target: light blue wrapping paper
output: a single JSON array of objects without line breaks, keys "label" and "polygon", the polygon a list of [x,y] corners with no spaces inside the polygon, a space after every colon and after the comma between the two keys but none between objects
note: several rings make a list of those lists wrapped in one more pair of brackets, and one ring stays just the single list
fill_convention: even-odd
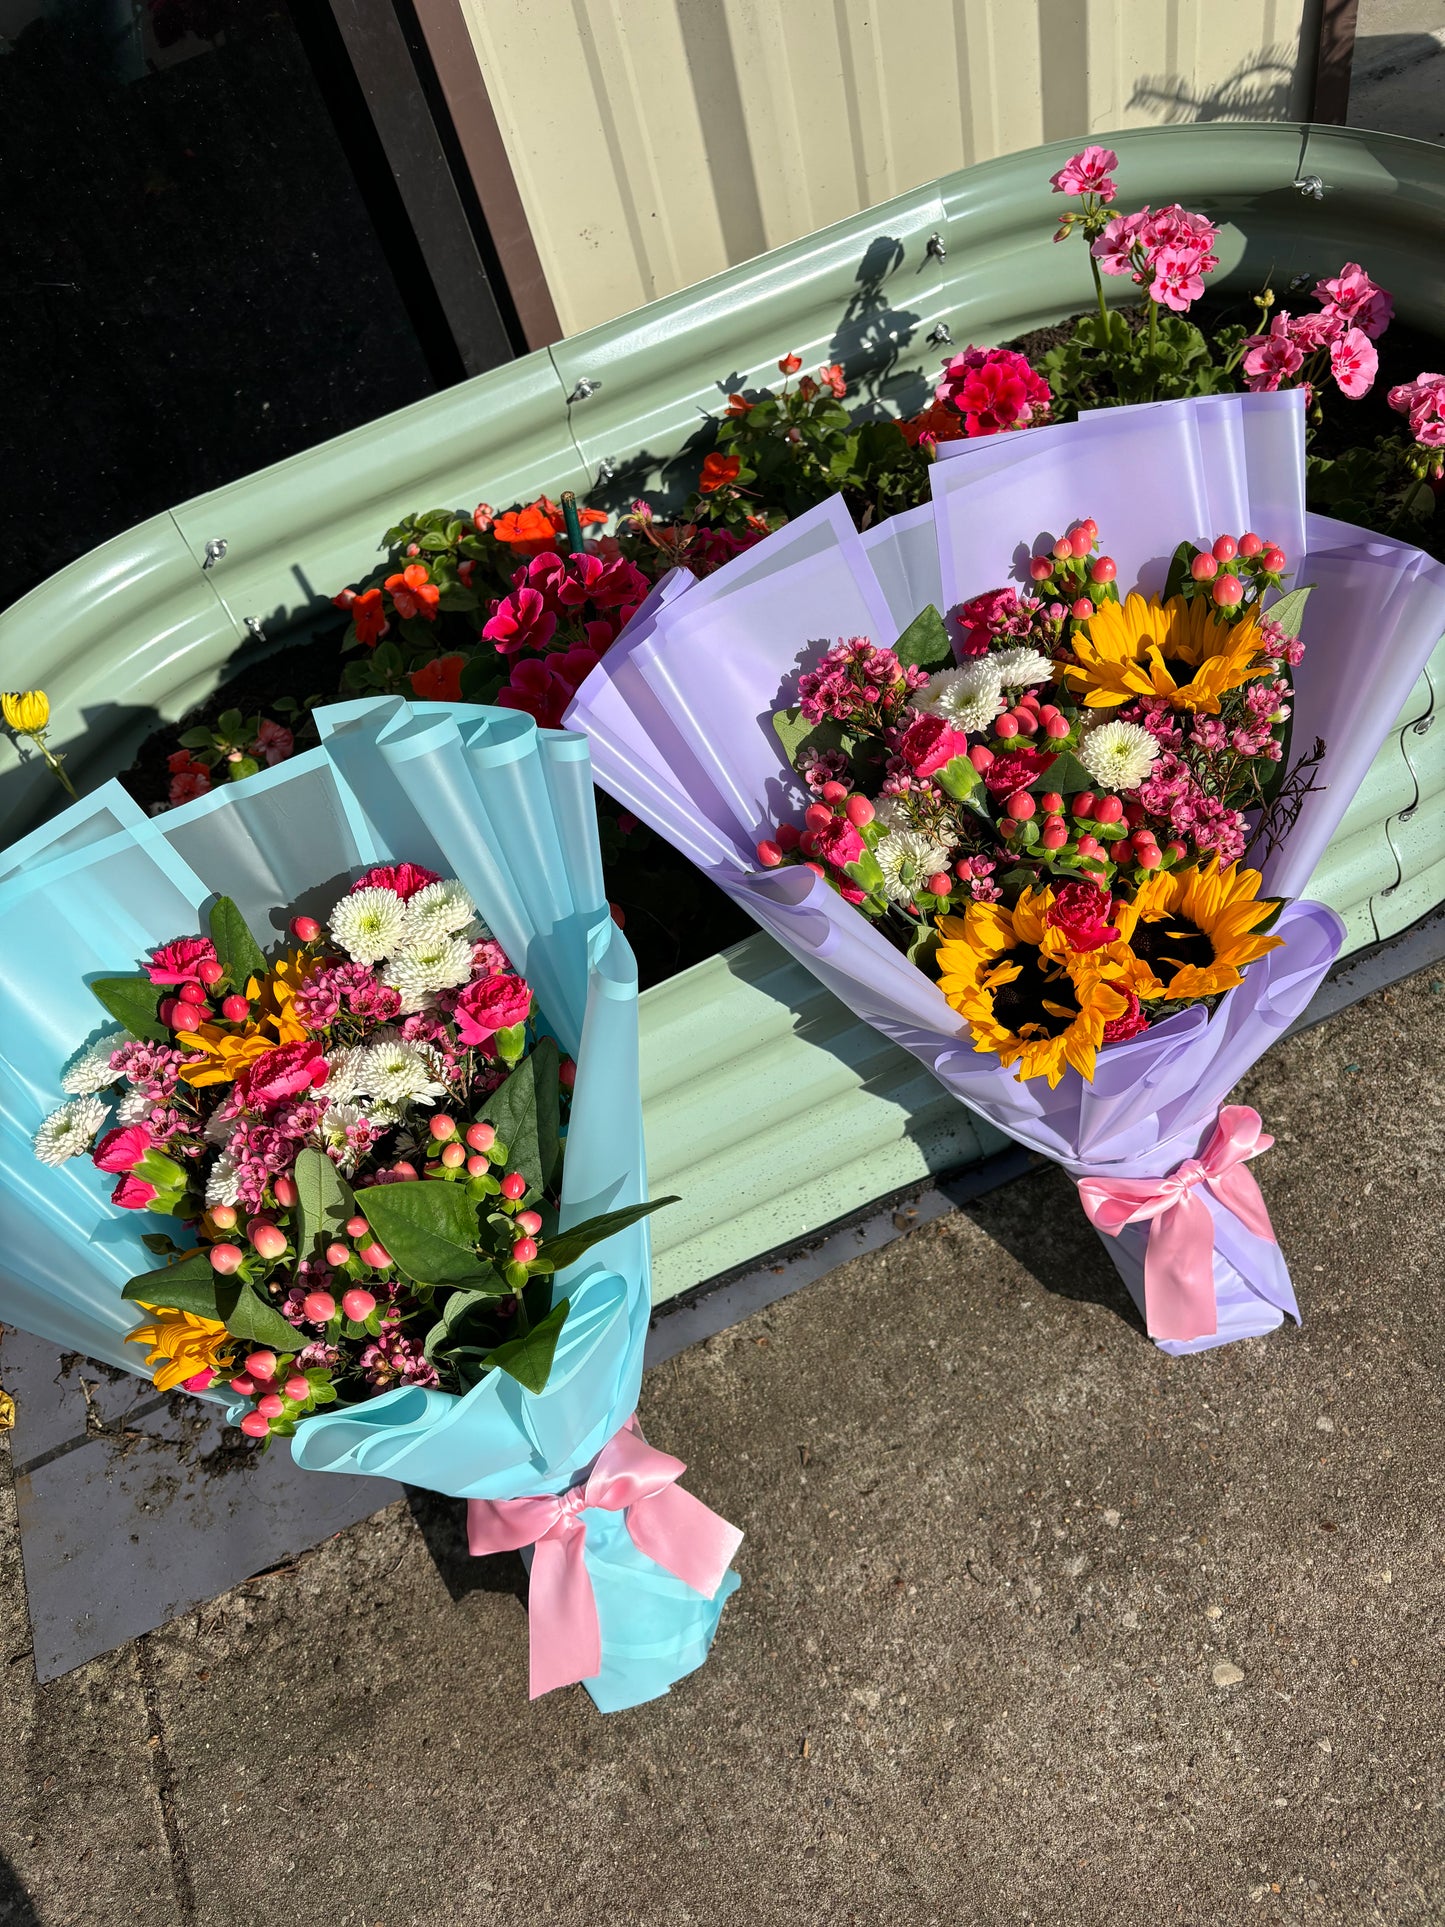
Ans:
[{"label": "light blue wrapping paper", "polygon": [[[355,701],[317,712],[322,746],[266,772],[150,819],[112,782],[0,857],[0,1199],[4,1222],[0,1317],[62,1345],[138,1372],[141,1352],[123,1342],[137,1315],[119,1296],[127,1278],[155,1264],[140,1239],[160,1221],[110,1204],[112,1181],[82,1157],[51,1168],[36,1161],[29,1142],[42,1117],[60,1101],[59,1073],[79,1045],[105,1030],[86,978],[134,971],[151,946],[200,928],[216,894],[231,895],[264,945],[278,941],[297,909],[323,915],[363,867],[407,859],[461,879],[515,966],[533,986],[543,1018],[577,1062],[560,1209],[561,1228],[645,1198],[634,957],[610,915],[603,887],[587,743],[513,711],[385,699]],[[646,1220],[599,1244],[554,1281],[571,1305],[546,1389],[537,1396],[495,1371],[463,1397],[409,1386],[302,1422],[290,1444],[296,1463],[309,1470],[384,1476],[462,1498],[506,1499],[567,1490],[635,1410],[650,1308],[650,1239]],[[654,1698],[704,1660],[735,1573],[707,1600],[637,1551],[620,1515],[588,1509],[586,1551],[602,1636],[603,1670],[587,1687],[604,1712]]]},{"label": "light blue wrapping paper", "polygon": [[[1079,1176],[1158,1178],[1199,1153],[1232,1086],[1307,1005],[1344,939],[1339,917],[1322,904],[1291,902],[1276,927],[1286,944],[1255,963],[1212,1015],[1195,1006],[1100,1054],[1091,1084],[1071,1069],[1053,1092],[975,1052],[967,1027],[934,984],[820,878],[801,867],[760,870],[755,847],[779,819],[799,820],[809,799],[783,757],[770,717],[795,699],[796,675],[841,638],[861,634],[887,645],[928,602],[945,609],[1010,580],[1027,586],[1027,557],[1082,517],[1094,516],[1122,586],[1160,591],[1176,544],[1252,529],[1284,547],[1295,582],[1318,584],[1304,617],[1305,660],[1295,674],[1294,753],[1324,737],[1326,761],[1287,841],[1261,864],[1266,891],[1297,899],[1445,627],[1445,568],[1405,545],[1305,513],[1302,395],[1223,396],[1091,413],[1074,423],[946,445],[931,471],[933,501],[857,535],[840,497],[822,503],[699,583],[681,570],[663,581],[580,689],[565,722],[588,735],[600,785],[686,853],[856,1014],[923,1061],[950,1091],[1001,1129]],[[1206,1195],[1215,1226],[1216,1333],[1161,1346],[1182,1353],[1262,1333],[1299,1314],[1283,1257]],[[1104,1243],[1141,1307],[1146,1225]]]}]

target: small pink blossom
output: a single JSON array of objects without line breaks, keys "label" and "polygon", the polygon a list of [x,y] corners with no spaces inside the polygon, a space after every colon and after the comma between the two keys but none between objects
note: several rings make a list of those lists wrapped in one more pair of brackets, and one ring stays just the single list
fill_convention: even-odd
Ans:
[{"label": "small pink blossom", "polygon": [[1369,336],[1360,328],[1351,326],[1330,348],[1331,371],[1338,386],[1347,397],[1357,399],[1369,391],[1378,370],[1378,354]]},{"label": "small pink blossom", "polygon": [[1119,163],[1116,151],[1091,144],[1069,159],[1061,169],[1050,178],[1053,192],[1079,196],[1093,194],[1107,204],[1116,198],[1117,184],[1110,176]]}]

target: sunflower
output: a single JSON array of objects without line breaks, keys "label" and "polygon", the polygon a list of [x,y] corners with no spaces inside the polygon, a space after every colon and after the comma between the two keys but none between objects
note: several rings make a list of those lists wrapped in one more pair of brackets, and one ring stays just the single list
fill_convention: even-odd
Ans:
[{"label": "sunflower", "polygon": [[259,1014],[241,1028],[221,1023],[202,1023],[196,1030],[177,1032],[175,1042],[185,1050],[201,1054],[199,1061],[183,1065],[178,1076],[193,1087],[235,1081],[249,1066],[280,1044],[304,1041],[312,1033],[294,1011],[295,996],[321,961],[298,951],[279,960],[265,979],[249,978],[246,987],[247,999],[261,1006]]},{"label": "sunflower", "polygon": [[151,1346],[144,1363],[149,1367],[161,1364],[152,1377],[157,1390],[168,1391],[205,1370],[217,1375],[227,1369],[231,1363],[229,1347],[234,1343],[224,1324],[189,1312],[143,1304],[142,1308],[155,1314],[155,1323],[140,1325],[128,1334],[126,1340]]},{"label": "sunflower", "polygon": [[940,988],[948,1002],[969,1022],[976,1052],[997,1054],[1004,1066],[1018,1063],[1018,1081],[1043,1075],[1054,1088],[1070,1065],[1090,1080],[1105,1026],[1128,1011],[1129,999],[1104,972],[1117,976],[1117,968],[1100,953],[1071,954],[1063,931],[1045,923],[1054,896],[1049,889],[1024,892],[1012,911],[1001,904],[971,904],[962,918],[945,916],[938,919]]},{"label": "sunflower", "polygon": [[1257,898],[1261,875],[1253,869],[1222,868],[1216,856],[1207,867],[1156,873],[1143,884],[1132,902],[1116,902],[1113,917],[1121,939],[1108,953],[1123,969],[1122,983],[1143,999],[1194,1000],[1221,994],[1240,983],[1244,967],[1283,942],[1280,937],[1254,934],[1279,906],[1275,900]]},{"label": "sunflower", "polygon": [[1139,697],[1162,697],[1174,708],[1217,715],[1222,694],[1255,678],[1271,674],[1276,666],[1265,655],[1258,614],[1252,611],[1233,623],[1220,619],[1203,599],[1170,598],[1166,603],[1132,592],[1123,603],[1105,603],[1077,629],[1071,643],[1078,662],[1059,664],[1056,671],[1088,708],[1114,707]]}]

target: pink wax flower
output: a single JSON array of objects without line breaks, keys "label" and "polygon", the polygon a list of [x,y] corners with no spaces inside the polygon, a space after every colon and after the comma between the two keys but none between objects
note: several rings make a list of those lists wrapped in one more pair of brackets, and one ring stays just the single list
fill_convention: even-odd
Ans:
[{"label": "pink wax flower", "polygon": [[947,363],[934,396],[964,415],[967,434],[973,438],[1025,427],[1046,419],[1053,399],[1052,390],[1023,355],[1007,350],[970,347]]},{"label": "pink wax flower", "polygon": [[1119,165],[1116,151],[1091,144],[1069,159],[1061,169],[1051,177],[1050,183],[1054,192],[1080,196],[1092,194],[1107,204],[1116,198],[1118,184],[1111,178],[1112,170]]},{"label": "pink wax flower", "polygon": [[810,749],[802,752],[798,760],[798,772],[809,789],[816,794],[829,782],[848,779],[851,762],[844,751],[821,751]]},{"label": "pink wax flower", "polygon": [[532,997],[530,986],[520,977],[498,974],[467,985],[457,996],[455,1011],[458,1033],[462,1043],[470,1047],[481,1044],[496,1032],[523,1022],[530,1012]]},{"label": "pink wax flower", "polygon": [[954,727],[937,715],[925,714],[909,725],[902,738],[900,748],[902,756],[917,777],[926,778],[942,769],[955,758],[967,756],[969,745],[967,733]]},{"label": "pink wax flower", "polygon": [[439,875],[419,865],[405,862],[399,864],[375,866],[351,886],[352,895],[366,888],[391,889],[405,901],[422,889],[441,880]]},{"label": "pink wax flower", "polygon": [[1330,348],[1331,371],[1338,386],[1347,397],[1357,399],[1369,391],[1378,370],[1378,354],[1369,336],[1359,328],[1352,325]]},{"label": "pink wax flower", "polygon": [[146,968],[150,981],[157,985],[176,985],[202,981],[198,975],[201,964],[215,961],[216,955],[213,943],[208,938],[182,937],[156,948]]},{"label": "pink wax flower", "polygon": [[292,730],[268,718],[263,718],[259,725],[256,738],[250,746],[253,754],[262,758],[268,766],[273,766],[291,757],[294,751],[294,734]]},{"label": "pink wax flower", "polygon": [[1161,248],[1153,259],[1154,278],[1149,291],[1151,299],[1167,306],[1173,311],[1183,313],[1204,294],[1204,282],[1199,271],[1200,255],[1196,252],[1188,252],[1175,248]]},{"label": "pink wax flower", "polygon": [[328,1070],[322,1043],[314,1038],[280,1046],[266,1053],[243,1071],[237,1082],[244,1080],[247,1103],[252,1108],[271,1106],[324,1083]]},{"label": "pink wax flower", "polygon": [[1247,385],[1252,392],[1272,392],[1303,366],[1304,353],[1291,336],[1291,315],[1282,311],[1273,316],[1268,333],[1247,338],[1243,366]]},{"label": "pink wax flower", "polygon": [[137,1178],[133,1174],[127,1173],[120,1177],[111,1195],[111,1202],[119,1207],[134,1210],[144,1210],[157,1194],[155,1186]]},{"label": "pink wax flower", "polygon": [[1066,883],[1055,890],[1053,902],[1044,919],[1048,925],[1062,930],[1071,950],[1078,952],[1092,951],[1119,939],[1119,929],[1108,922],[1113,905],[1109,894],[1092,881]]},{"label": "pink wax flower", "polygon": [[493,604],[490,618],[482,627],[481,636],[493,642],[498,652],[505,656],[525,651],[540,653],[550,642],[557,628],[557,616],[546,604],[537,587],[525,586]]},{"label": "pink wax flower", "polygon": [[484,977],[499,974],[511,974],[511,963],[502,946],[495,939],[490,937],[477,941],[472,947],[472,966],[474,977]]},{"label": "pink wax flower", "polygon": [[865,853],[867,847],[863,838],[855,826],[846,817],[834,816],[829,823],[813,833],[813,851],[817,858],[841,870],[848,864],[858,862]]},{"label": "pink wax flower", "polygon": [[1385,331],[1394,315],[1393,300],[1389,293],[1377,286],[1359,264],[1347,262],[1336,277],[1323,280],[1314,289],[1315,297],[1327,307],[1333,307],[1344,321],[1358,329],[1372,339],[1376,339]]},{"label": "pink wax flower", "polygon": [[130,1172],[146,1155],[152,1144],[151,1132],[144,1124],[134,1124],[112,1129],[99,1141],[92,1154],[93,1162],[100,1170],[110,1173]]}]

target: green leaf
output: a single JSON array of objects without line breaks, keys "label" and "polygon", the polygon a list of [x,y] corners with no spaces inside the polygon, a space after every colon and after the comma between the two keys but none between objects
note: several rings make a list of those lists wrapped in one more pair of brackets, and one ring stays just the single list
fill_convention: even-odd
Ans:
[{"label": "green leaf", "polygon": [[278,1352],[295,1353],[307,1342],[292,1325],[247,1285],[241,1289],[225,1321],[228,1331],[237,1338]]},{"label": "green leaf", "polygon": [[351,1191],[326,1153],[313,1147],[305,1147],[297,1154],[293,1174],[297,1189],[300,1219],[298,1253],[309,1258],[319,1240],[345,1223],[355,1210]]},{"label": "green leaf", "polygon": [[133,1168],[136,1176],[160,1189],[184,1189],[187,1176],[185,1169],[153,1145]]},{"label": "green leaf", "polygon": [[1314,585],[1307,585],[1295,589],[1282,596],[1262,611],[1263,618],[1279,625],[1287,636],[1298,637],[1308,599]]},{"label": "green leaf", "polygon": [[1165,601],[1182,593],[1184,583],[1190,579],[1191,564],[1195,556],[1201,552],[1196,546],[1186,540],[1178,545],[1171,559],[1166,578],[1164,597]]},{"label": "green leaf", "polygon": [[210,933],[218,958],[233,984],[243,988],[249,977],[263,978],[267,972],[266,958],[253,937],[237,906],[229,897],[219,896],[210,913]]},{"label": "green leaf", "polygon": [[774,712],[772,721],[788,762],[795,770],[803,750],[814,750],[819,752],[840,751],[852,756],[855,745],[854,738],[832,719],[825,719],[815,724],[803,719],[798,709]]},{"label": "green leaf", "polygon": [[1031,790],[1039,792],[1055,791],[1065,796],[1097,788],[1097,782],[1070,751],[1057,752],[1048,768],[1030,786]]},{"label": "green leaf", "polygon": [[159,1003],[173,991],[168,987],[154,985],[146,977],[114,977],[95,980],[89,987],[103,1007],[127,1029],[134,1038],[155,1041],[168,1041],[171,1033],[158,1017]]},{"label": "green leaf", "polygon": [[210,729],[203,727],[196,727],[183,732],[177,739],[179,746],[187,748],[197,748],[210,746],[213,742],[213,734]]},{"label": "green leaf", "polygon": [[356,1194],[356,1205],[395,1263],[417,1284],[478,1284],[494,1275],[492,1266],[477,1253],[478,1209],[462,1186],[424,1179],[370,1187]]},{"label": "green leaf", "polygon": [[905,666],[915,666],[934,673],[953,663],[953,653],[942,615],[934,605],[928,605],[905,629],[894,646],[894,653]]},{"label": "green leaf", "polygon": [[597,1216],[558,1234],[543,1247],[543,1254],[559,1271],[574,1262],[594,1245],[658,1210],[679,1200],[675,1194],[657,1200],[638,1204]]},{"label": "green leaf", "polygon": [[507,679],[505,673],[499,671],[496,658],[478,648],[465,662],[460,673],[460,686],[463,699],[469,703],[490,704]]},{"label": "green leaf", "polygon": [[535,1394],[542,1391],[549,1377],[557,1343],[569,1311],[569,1302],[564,1298],[543,1319],[524,1334],[513,1338],[492,1350],[487,1363],[515,1378],[525,1389]]},{"label": "green leaf", "polygon": [[148,1305],[172,1308],[215,1319],[221,1315],[217,1308],[217,1294],[224,1282],[211,1265],[207,1250],[194,1250],[176,1263],[131,1278],[122,1290],[123,1299]]},{"label": "green leaf", "polygon": [[552,1179],[560,1155],[559,1050],[553,1037],[541,1037],[534,1049],[483,1106],[486,1119],[494,1125],[499,1139],[508,1146],[508,1168],[518,1170],[526,1179],[530,1190],[544,1190]]}]

